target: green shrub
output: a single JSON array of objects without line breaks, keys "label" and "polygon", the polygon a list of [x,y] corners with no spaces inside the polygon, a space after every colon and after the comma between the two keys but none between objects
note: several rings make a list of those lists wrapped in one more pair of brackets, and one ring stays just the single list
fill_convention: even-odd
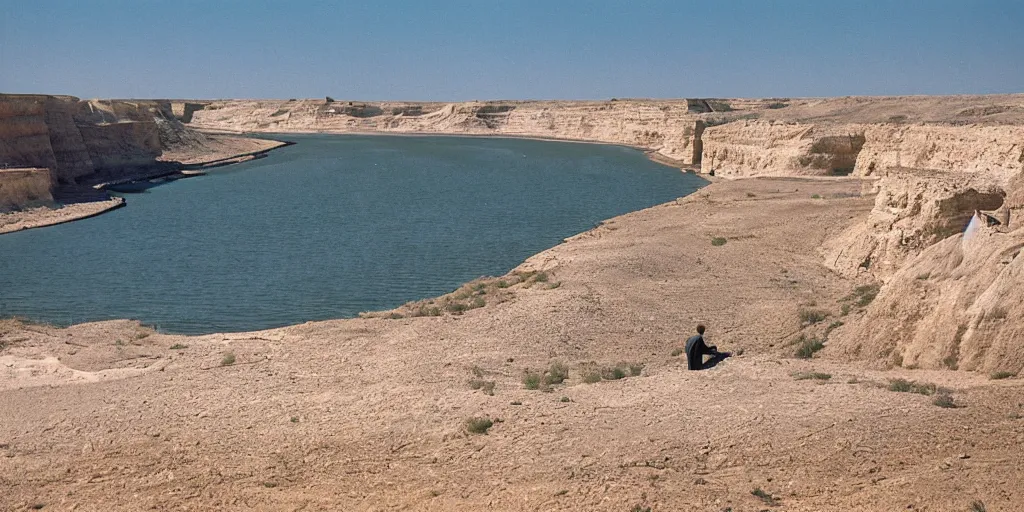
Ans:
[{"label": "green shrub", "polygon": [[529,370],[525,370],[523,376],[522,381],[526,389],[531,390],[536,390],[540,388],[542,381],[542,375],[538,372],[534,372]]},{"label": "green shrub", "polygon": [[920,383],[900,378],[897,379],[891,379],[889,383],[888,390],[896,392],[905,392],[916,393],[929,396],[934,394],[939,390],[935,384],[927,383]]},{"label": "green shrub", "polygon": [[626,371],[623,367],[619,366],[612,366],[610,367],[606,367],[601,370],[601,377],[606,380],[619,380],[625,378],[627,375]]},{"label": "green shrub", "polygon": [[469,433],[476,434],[486,434],[489,428],[493,427],[493,422],[490,418],[472,417],[465,420],[465,428]]},{"label": "green shrub", "polygon": [[803,308],[799,310],[798,314],[802,324],[812,325],[820,322],[824,320],[829,316],[829,312],[825,310],[817,309]]},{"label": "green shrub", "polygon": [[813,199],[821,199],[821,196],[818,194],[814,194],[810,197]]},{"label": "green shrub", "polygon": [[997,371],[990,374],[990,379],[995,380],[1005,379],[1015,377],[1017,373],[1006,371]]},{"label": "green shrub", "polygon": [[933,404],[939,407],[946,408],[956,408],[957,406],[951,395],[944,393],[942,393],[935,396],[933,400]]},{"label": "green shrub", "polygon": [[798,358],[807,359],[812,358],[814,354],[824,348],[824,344],[821,340],[814,338],[805,339],[801,336],[800,344],[795,352],[795,356]]},{"label": "green shrub", "polygon": [[799,373],[793,374],[794,379],[799,380],[827,380],[831,379],[832,375],[827,373],[811,372],[801,372]]},{"label": "green shrub", "polygon": [[727,239],[723,237],[713,237],[711,241],[711,245],[714,246],[722,246],[726,244],[727,243]]},{"label": "green shrub", "polygon": [[474,309],[481,308],[486,306],[486,301],[481,297],[475,297],[470,304],[468,309]]},{"label": "green shrub", "polygon": [[169,347],[169,349],[174,350],[180,350],[188,348],[188,345],[186,345],[179,343],[177,343]]},{"label": "green shrub", "polygon": [[765,503],[769,505],[774,506],[778,504],[779,500],[771,494],[765,491],[758,487],[751,491],[752,495],[760,499]]},{"label": "green shrub", "polygon": [[569,376],[569,370],[566,365],[559,361],[555,361],[550,364],[549,368],[545,373],[543,379],[543,383],[547,385],[563,383]]},{"label": "green shrub", "polygon": [[221,366],[226,366],[235,364],[236,360],[236,356],[231,352],[227,352],[223,357],[221,361]]},{"label": "green shrub", "polygon": [[582,382],[589,384],[600,382],[602,379],[601,373],[596,370],[588,370],[583,373],[582,378]]},{"label": "green shrub", "polygon": [[549,276],[544,272],[538,272],[534,277],[535,282],[539,282],[543,283],[548,281],[549,280]]},{"label": "green shrub", "polygon": [[683,348],[676,348],[671,352],[671,356],[674,357],[680,356],[683,352]]},{"label": "green shrub", "polygon": [[449,302],[446,306],[446,310],[454,314],[462,314],[468,309],[467,305],[460,302]]},{"label": "green shrub", "polygon": [[644,367],[645,366],[641,363],[628,364],[630,376],[640,376]]},{"label": "green shrub", "polygon": [[470,379],[469,384],[470,388],[476,390],[482,390],[485,395],[493,396],[496,383],[492,381],[480,379]]},{"label": "green shrub", "polygon": [[500,280],[497,284],[497,287],[502,289],[507,288],[510,286],[508,282],[504,280]]},{"label": "green shrub", "polygon": [[870,304],[877,296],[880,290],[880,284],[870,284],[859,286],[854,290],[854,296],[856,300],[856,304],[861,307],[864,307]]}]

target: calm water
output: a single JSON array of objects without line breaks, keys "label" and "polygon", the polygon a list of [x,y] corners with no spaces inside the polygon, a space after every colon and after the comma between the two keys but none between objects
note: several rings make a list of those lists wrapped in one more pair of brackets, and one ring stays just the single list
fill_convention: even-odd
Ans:
[{"label": "calm water", "polygon": [[272,152],[267,158],[216,170],[204,177],[182,180],[127,196],[128,207],[87,220],[0,236],[0,316],[18,315],[59,324],[133,317],[167,332],[200,333],[262,329],[318,319],[347,317],[445,293],[476,277],[504,274],[528,257],[608,218],[687,195],[705,183],[702,179],[650,161],[639,151],[613,146],[507,139],[423,137],[284,135],[298,144]]}]

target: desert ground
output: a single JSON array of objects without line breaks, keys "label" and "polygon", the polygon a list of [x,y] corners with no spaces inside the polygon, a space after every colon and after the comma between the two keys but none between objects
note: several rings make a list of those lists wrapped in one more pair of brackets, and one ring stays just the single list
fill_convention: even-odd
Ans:
[{"label": "desert ground", "polygon": [[[1019,379],[981,372],[907,368],[880,358],[852,358],[832,345],[863,321],[880,282],[868,272],[848,274],[828,265],[826,242],[867,219],[876,205],[875,177],[775,177],[716,182],[686,198],[610,220],[528,260],[509,275],[470,283],[451,295],[360,318],[309,323],[266,331],[189,337],[161,334],[127,319],[59,328],[8,319],[0,330],[0,510],[578,510],[621,511],[1024,510],[1024,390]],[[737,354],[707,371],[692,372],[677,351],[699,321],[708,325],[707,340]],[[538,377],[554,367],[535,389],[527,389],[528,370]],[[807,348],[802,339],[824,339],[823,346]],[[463,311],[450,303],[486,304]]]}]

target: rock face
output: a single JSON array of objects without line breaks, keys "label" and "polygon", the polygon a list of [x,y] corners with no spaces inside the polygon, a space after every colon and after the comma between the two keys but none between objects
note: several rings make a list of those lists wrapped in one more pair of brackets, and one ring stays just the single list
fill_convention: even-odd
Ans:
[{"label": "rock face", "polygon": [[788,123],[765,121],[741,121],[707,128],[702,135],[703,157],[700,161],[702,172],[728,177],[816,175],[847,175],[854,171],[858,155],[866,143],[863,128],[849,125],[820,125],[801,123]]},{"label": "rock face", "polygon": [[362,132],[431,133],[478,135],[506,135],[615,143],[642,147],[687,166],[699,163],[701,151],[694,143],[703,126],[702,117],[687,100],[658,101],[623,100],[619,101],[537,102],[404,103],[328,102],[321,100],[295,101],[238,101],[212,102],[205,109],[191,112],[191,124],[204,128],[239,131],[295,132]]},{"label": "rock face", "polygon": [[34,168],[23,168],[19,169],[0,169],[0,212],[19,207],[49,203],[53,201],[51,193],[51,177],[48,169]]},{"label": "rock face", "polygon": [[160,112],[154,105],[120,102],[81,101],[74,97],[31,95],[0,95],[0,161],[11,166],[45,167],[52,170],[53,179],[60,183],[74,183],[76,179],[100,171],[107,171],[153,165],[162,150],[159,134],[154,117],[160,117]]}]

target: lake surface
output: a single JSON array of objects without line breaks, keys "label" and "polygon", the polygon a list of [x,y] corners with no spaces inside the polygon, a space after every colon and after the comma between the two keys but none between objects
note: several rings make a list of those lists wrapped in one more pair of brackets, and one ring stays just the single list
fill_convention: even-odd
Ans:
[{"label": "lake surface", "polygon": [[389,309],[411,300],[441,295],[478,276],[504,274],[529,257],[608,218],[686,196],[707,182],[695,176],[652,162],[639,151],[618,146],[512,139],[321,135],[279,135],[298,144],[273,151],[267,158],[214,170],[207,176],[185,179],[126,196],[128,206],[87,220],[0,236],[0,317],[14,315],[63,325],[103,319],[134,318],[167,333],[204,333],[261,329],[320,319],[352,317],[363,311]]}]

